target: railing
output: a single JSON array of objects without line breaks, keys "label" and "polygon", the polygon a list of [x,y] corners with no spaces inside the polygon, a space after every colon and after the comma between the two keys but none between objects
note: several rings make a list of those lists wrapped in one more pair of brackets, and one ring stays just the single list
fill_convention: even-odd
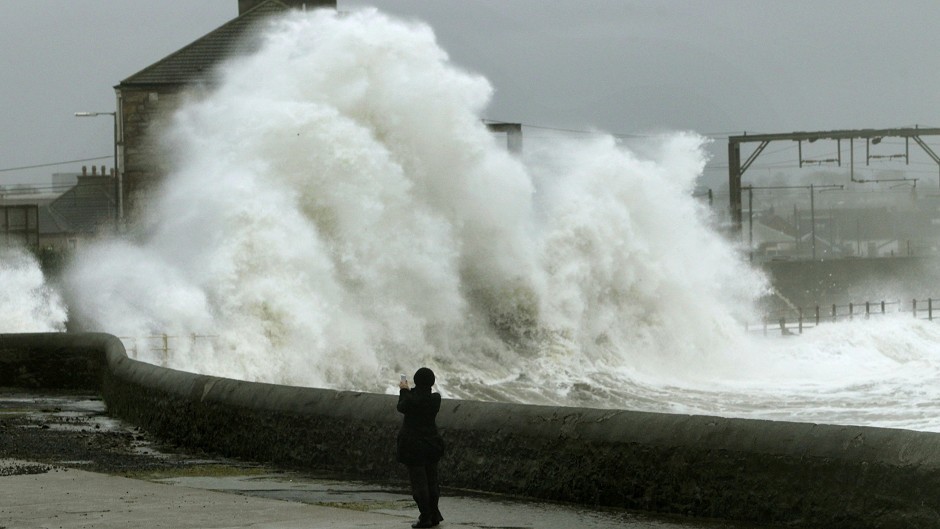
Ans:
[{"label": "railing", "polygon": [[[899,300],[883,300],[874,302],[849,303],[845,305],[817,305],[807,308],[801,307],[764,313],[760,323],[745,322],[745,330],[749,332],[761,332],[765,335],[773,334],[788,335],[802,334],[804,330],[813,328],[823,323],[858,319],[906,312],[905,303]],[[144,350],[160,352],[161,366],[168,367],[171,341],[182,338],[191,340],[191,349],[195,349],[198,340],[217,338],[217,335],[198,335],[194,333],[186,336],[173,336],[166,334],[153,335],[142,337],[120,336],[131,357],[138,358],[140,350],[139,341],[144,340]],[[915,319],[934,320],[935,305],[938,319],[940,319],[940,303],[936,303],[932,297],[924,300],[913,299],[909,305],[910,311]],[[157,346],[152,344],[157,340]]]},{"label": "railing", "polygon": [[143,350],[147,351],[158,352],[161,360],[161,367],[168,367],[170,352],[174,349],[170,346],[171,340],[186,339],[191,341],[190,348],[195,350],[198,340],[216,338],[219,336],[213,335],[198,335],[194,333],[186,336],[173,336],[166,334],[153,335],[142,337],[133,337],[121,336],[119,337],[124,343],[129,355],[134,358],[139,358],[139,354],[142,350],[139,342],[144,341]]},{"label": "railing", "polygon": [[845,305],[817,305],[809,307],[800,307],[770,312],[763,315],[761,322],[755,325],[749,322],[745,323],[745,330],[750,331],[759,331],[766,335],[771,334],[789,335],[802,334],[803,330],[815,327],[823,323],[859,319],[866,319],[877,316],[910,312],[915,319],[934,321],[935,304],[938,313],[936,318],[940,319],[940,304],[935,303],[931,297],[924,300],[913,299],[909,304],[900,300],[852,303]]}]

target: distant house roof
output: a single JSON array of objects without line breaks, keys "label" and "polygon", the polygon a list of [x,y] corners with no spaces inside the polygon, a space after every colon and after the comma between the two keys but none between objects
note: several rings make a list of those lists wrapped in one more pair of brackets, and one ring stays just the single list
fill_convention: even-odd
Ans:
[{"label": "distant house roof", "polygon": [[796,236],[796,230],[793,225],[778,215],[772,214],[762,216],[755,222],[755,226],[762,225],[772,230],[786,235],[791,239]]},{"label": "distant house roof", "polygon": [[754,244],[758,246],[762,244],[787,243],[793,243],[794,237],[782,231],[775,229],[760,222],[756,222],[753,226],[747,228],[750,233],[753,237]]},{"label": "distant house roof", "polygon": [[104,223],[113,220],[115,204],[114,181],[110,176],[80,176],[77,184],[44,207],[40,206],[39,219],[39,230],[41,234],[70,233],[96,233]]},{"label": "distant house roof", "polygon": [[66,233],[73,233],[73,231],[65,220],[51,210],[48,204],[41,204],[38,208],[38,228],[40,235],[56,235]]},{"label": "distant house roof", "polygon": [[213,31],[153,64],[123,80],[119,86],[151,85],[183,85],[204,80],[217,64],[232,56],[251,52],[255,50],[257,45],[256,37],[261,35],[260,29],[268,18],[288,10],[290,6],[279,0],[266,0]]},{"label": "distant house roof", "polygon": [[114,181],[111,176],[91,175],[79,175],[77,183],[62,193],[49,192],[32,194],[14,193],[0,197],[0,207],[36,206],[38,211],[38,234],[48,236],[98,233],[102,226],[113,221],[115,204]]}]

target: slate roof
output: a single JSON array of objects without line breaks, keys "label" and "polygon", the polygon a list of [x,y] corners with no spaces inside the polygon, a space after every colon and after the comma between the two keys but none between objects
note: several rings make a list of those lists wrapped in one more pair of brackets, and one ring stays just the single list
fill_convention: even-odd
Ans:
[{"label": "slate roof", "polygon": [[41,234],[68,233],[96,233],[104,223],[113,222],[115,204],[114,195],[114,180],[108,176],[81,176],[77,184],[44,207],[40,207],[39,229]]},{"label": "slate roof", "polygon": [[123,80],[119,86],[123,87],[137,85],[182,85],[203,81],[216,65],[229,57],[254,51],[257,45],[257,37],[261,35],[260,29],[269,17],[282,13],[290,8],[282,2],[277,0],[267,0],[197,40]]},{"label": "slate roof", "polygon": [[58,194],[47,193],[37,194],[9,195],[0,199],[0,206],[36,206],[38,210],[38,231],[40,235],[53,236],[58,235],[91,234],[97,233],[103,225],[113,223],[115,203],[114,198],[114,181],[110,176],[85,175],[79,177],[78,182],[66,191]]},{"label": "slate roof", "polygon": [[38,228],[40,235],[56,235],[66,233],[73,233],[73,231],[65,220],[59,215],[52,212],[49,205],[39,205],[38,212]]}]

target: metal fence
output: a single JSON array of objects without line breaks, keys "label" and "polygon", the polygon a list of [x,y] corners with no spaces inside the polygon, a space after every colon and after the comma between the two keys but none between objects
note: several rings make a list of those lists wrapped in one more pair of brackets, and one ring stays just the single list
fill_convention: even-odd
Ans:
[{"label": "metal fence", "polygon": [[[913,299],[909,302],[894,300],[868,301],[843,305],[836,304],[794,308],[769,312],[764,314],[759,323],[745,322],[745,330],[749,332],[760,332],[764,334],[796,335],[824,323],[861,319],[908,312],[916,319],[933,321],[935,317],[940,321],[940,299],[927,298],[922,300]],[[217,335],[199,335],[194,333],[184,336],[176,336],[161,334],[142,337],[118,337],[125,343],[131,356],[136,357],[143,351],[158,352],[163,367],[168,367],[170,352],[179,347],[179,340],[188,340],[190,349],[196,349],[199,341],[217,338]]]},{"label": "metal fence", "polygon": [[812,328],[822,323],[861,319],[908,312],[916,319],[933,321],[937,312],[936,318],[940,319],[940,299],[927,298],[922,300],[914,299],[910,301],[894,300],[868,301],[843,305],[835,304],[793,308],[765,313],[759,323],[745,323],[746,330],[760,332],[766,335],[771,334],[791,335],[800,334],[806,329]]},{"label": "metal fence", "polygon": [[174,336],[166,334],[162,334],[139,337],[133,337],[121,336],[119,337],[128,349],[128,353],[133,357],[139,357],[141,352],[156,352],[161,360],[161,367],[168,367],[170,354],[175,348],[181,348],[180,340],[188,340],[190,350],[196,349],[199,340],[207,340],[219,337],[215,335],[199,335],[194,333],[186,336]]}]

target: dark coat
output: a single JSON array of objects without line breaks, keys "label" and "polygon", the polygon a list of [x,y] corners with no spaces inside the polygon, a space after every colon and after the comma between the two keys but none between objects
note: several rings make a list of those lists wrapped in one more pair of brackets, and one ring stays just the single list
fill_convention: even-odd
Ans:
[{"label": "dark coat", "polygon": [[431,393],[430,387],[416,387],[412,389],[401,389],[397,406],[397,410],[404,415],[403,423],[398,435],[397,444],[397,458],[399,462],[409,466],[424,466],[438,461],[444,452],[444,443],[437,429],[435,419],[441,404],[441,397],[439,393]]}]

